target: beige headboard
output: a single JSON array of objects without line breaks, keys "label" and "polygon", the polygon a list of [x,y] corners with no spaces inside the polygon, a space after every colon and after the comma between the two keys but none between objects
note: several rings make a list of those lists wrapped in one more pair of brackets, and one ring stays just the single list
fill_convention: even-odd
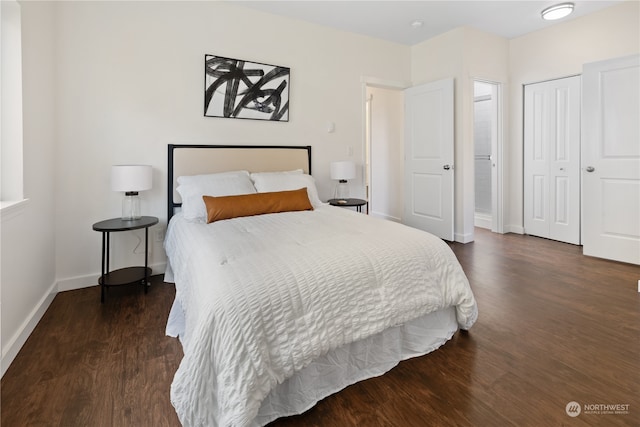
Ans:
[{"label": "beige headboard", "polygon": [[269,172],[302,169],[306,173],[311,174],[311,146],[255,146],[251,145],[243,146],[217,145],[182,145],[168,144],[168,221],[173,216],[176,207],[181,206],[180,196],[175,190],[177,186],[177,177],[182,176],[226,172],[238,170],[247,170],[251,172]]}]

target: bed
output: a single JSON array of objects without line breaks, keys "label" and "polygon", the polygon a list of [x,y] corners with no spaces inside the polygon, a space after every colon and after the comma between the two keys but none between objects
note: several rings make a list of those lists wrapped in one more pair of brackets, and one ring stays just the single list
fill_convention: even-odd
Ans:
[{"label": "bed", "polygon": [[[172,384],[171,399],[183,426],[262,426],[280,417],[302,413],[327,396],[361,380],[384,374],[402,360],[434,351],[452,337],[458,329],[469,329],[477,319],[477,305],[465,274],[447,244],[424,232],[320,202],[311,174],[311,147],[168,145],[168,227],[165,244],[168,260],[165,281],[175,283],[176,296],[167,324],[167,335],[179,337],[185,353]],[[235,208],[245,198],[254,209],[265,198],[278,197],[276,213],[237,215]],[[302,192],[305,206],[280,208],[280,200]],[[229,209],[235,213],[226,219],[214,216]]]}]

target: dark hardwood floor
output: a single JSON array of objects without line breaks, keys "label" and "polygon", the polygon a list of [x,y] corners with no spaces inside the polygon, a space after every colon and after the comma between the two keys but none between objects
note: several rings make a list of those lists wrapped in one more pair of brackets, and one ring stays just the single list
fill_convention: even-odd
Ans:
[{"label": "dark hardwood floor", "polygon": [[[480,308],[480,319],[468,333],[459,332],[440,349],[428,355],[405,361],[384,376],[359,383],[323,400],[305,414],[275,421],[270,427],[301,426],[640,426],[640,295],[637,291],[640,267],[581,256],[581,247],[528,236],[495,234],[479,229],[474,244],[451,244],[469,278]],[[98,287],[59,293],[1,381],[1,426],[180,426],[169,399],[169,386],[183,354],[178,340],[164,336],[164,327],[175,290],[158,275],[146,296],[137,288],[110,289],[105,305],[100,304]],[[572,400],[581,404],[582,414],[570,418],[564,409]],[[584,413],[610,410],[601,405],[617,405],[626,414]]]}]

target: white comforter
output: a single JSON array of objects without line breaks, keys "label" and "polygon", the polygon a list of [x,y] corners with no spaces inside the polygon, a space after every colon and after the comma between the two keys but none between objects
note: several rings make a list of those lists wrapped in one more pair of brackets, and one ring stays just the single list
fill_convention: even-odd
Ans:
[{"label": "white comforter", "polygon": [[176,298],[185,312],[185,332],[181,338],[185,354],[172,384],[171,399],[183,426],[252,426],[261,403],[270,390],[320,355],[347,343],[362,339],[441,308],[455,306],[459,326],[464,329],[471,327],[477,318],[477,306],[465,275],[450,248],[439,239],[427,233],[339,208],[327,206],[312,211],[283,213],[233,219],[210,224],[190,223],[178,214],[170,222],[165,245],[176,286]]}]

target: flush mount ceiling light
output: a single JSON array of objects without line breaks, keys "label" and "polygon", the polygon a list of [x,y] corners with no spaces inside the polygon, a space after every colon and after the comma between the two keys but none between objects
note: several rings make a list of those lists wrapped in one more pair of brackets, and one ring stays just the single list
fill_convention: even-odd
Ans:
[{"label": "flush mount ceiling light", "polygon": [[424,22],[420,20],[415,20],[411,22],[411,26],[415,29],[421,28],[424,24]]},{"label": "flush mount ceiling light", "polygon": [[574,7],[574,3],[563,3],[556,5],[552,6],[545,9],[541,12],[542,18],[545,20],[557,20],[565,17],[572,13]]}]

